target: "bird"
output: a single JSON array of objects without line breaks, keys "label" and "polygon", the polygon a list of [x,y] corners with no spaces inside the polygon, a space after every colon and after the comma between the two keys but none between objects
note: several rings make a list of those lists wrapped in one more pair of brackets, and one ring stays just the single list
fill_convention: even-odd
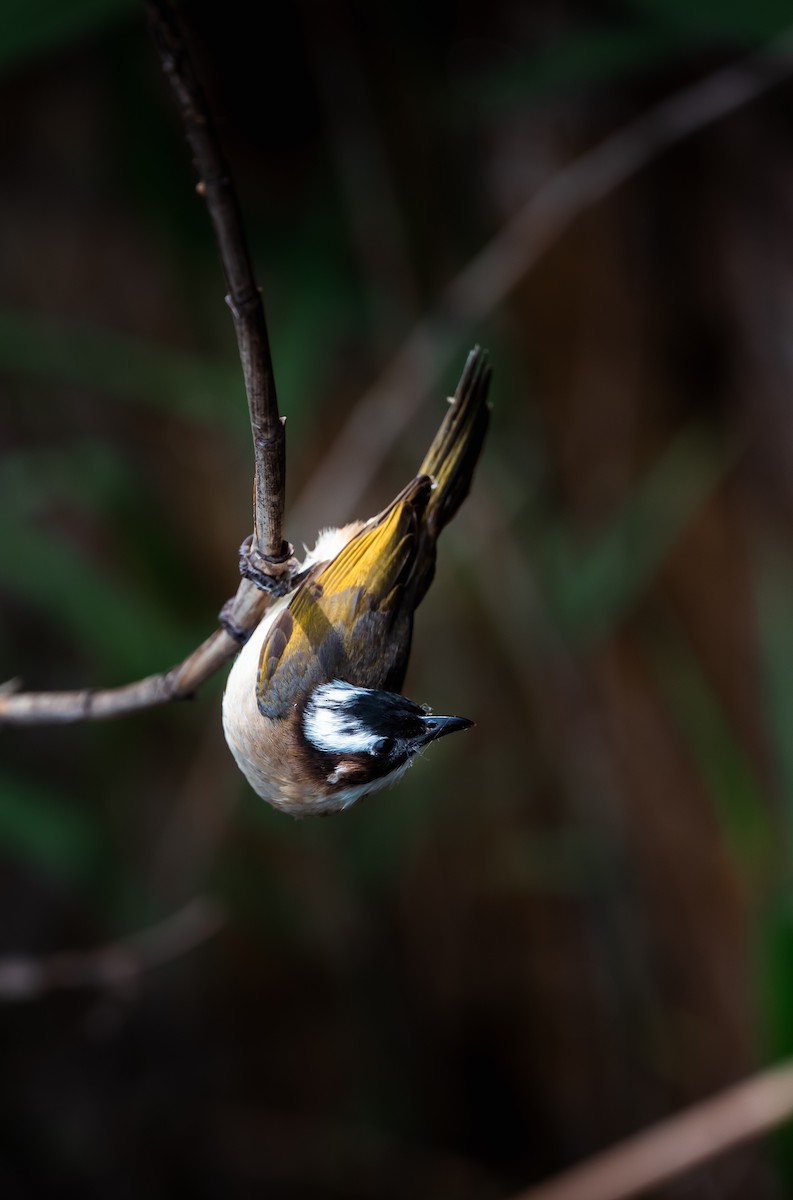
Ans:
[{"label": "bird", "polygon": [[288,592],[268,609],[232,666],[222,701],[223,730],[231,753],[254,791],[278,810],[299,817],[344,812],[363,797],[397,781],[429,743],[474,724],[465,717],[436,715],[401,694],[411,646],[414,614],[434,578],[438,537],[468,494],[490,420],[488,397],[491,374],[487,353],[477,346],[470,352],[454,396],[418,473],[381,513],[371,519],[321,531]]}]

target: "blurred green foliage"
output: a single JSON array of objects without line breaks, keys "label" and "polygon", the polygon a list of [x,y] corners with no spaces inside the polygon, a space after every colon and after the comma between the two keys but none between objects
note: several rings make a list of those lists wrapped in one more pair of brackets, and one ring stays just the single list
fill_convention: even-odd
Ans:
[{"label": "blurred green foliage", "polygon": [[546,526],[537,545],[538,564],[557,622],[569,638],[590,646],[611,633],[630,613],[692,519],[722,481],[734,455],[717,449],[702,432],[685,430],[637,484],[621,512],[616,512],[590,545],[582,545],[582,538],[561,520],[556,528]]},{"label": "blurred green foliage", "polygon": [[66,804],[62,795],[50,794],[33,784],[29,778],[17,778],[9,772],[0,772],[0,837],[7,852],[58,880],[78,881],[95,868],[101,855],[107,851],[90,811],[78,808],[72,796]]},{"label": "blurred green foliage", "polygon": [[68,4],[53,0],[6,0],[0,12],[0,70],[19,69],[27,60],[44,53],[56,51],[83,38],[94,36],[109,26],[129,18],[136,10],[134,0],[70,0]]}]

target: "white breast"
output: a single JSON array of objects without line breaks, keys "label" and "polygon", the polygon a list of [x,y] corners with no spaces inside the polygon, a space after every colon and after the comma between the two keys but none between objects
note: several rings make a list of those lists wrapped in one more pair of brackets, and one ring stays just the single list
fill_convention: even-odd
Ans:
[{"label": "white breast", "polygon": [[261,732],[262,717],[257,704],[256,689],[259,661],[263,644],[273,622],[288,604],[290,596],[279,598],[267,611],[234,662],[228,677],[222,703],[222,718],[225,737],[236,762],[250,784],[260,796],[274,803],[279,790],[279,781],[267,778],[257,764],[257,745]]},{"label": "white breast", "polygon": [[[222,717],[224,733],[231,752],[241,771],[257,794],[277,806],[295,813],[311,811],[311,800],[300,795],[291,776],[289,762],[279,762],[275,772],[272,764],[263,763],[260,751],[263,718],[257,706],[256,684],[262,647],[274,621],[287,606],[293,596],[293,592],[276,601],[267,611],[236,659],[229,674],[222,702]],[[319,562],[332,560],[362,527],[361,521],[336,529],[327,529],[321,532],[313,550],[307,554],[302,570]],[[317,797],[317,808],[340,807],[324,798]]]}]

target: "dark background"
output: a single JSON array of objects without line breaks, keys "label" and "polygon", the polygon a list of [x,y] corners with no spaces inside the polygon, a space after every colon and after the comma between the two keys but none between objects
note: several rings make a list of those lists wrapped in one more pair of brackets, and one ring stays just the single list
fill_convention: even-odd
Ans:
[{"label": "dark background", "polygon": [[[649,106],[752,50],[783,26],[786,4],[641,0],[596,4],[293,3],[256,6],[232,0],[184,6],[238,188],[266,301],[282,410],[288,417],[288,537],[312,543],[318,525],[376,512],[415,470],[473,341],[488,345],[494,366],[493,424],[472,497],[442,541],[437,581],[419,615],[407,694],[477,721],[475,731],[435,746],[398,787],[335,819],[300,823],[272,812],[243,785],[221,738],[218,678],[194,702],[97,726],[3,730],[0,736],[0,959],[94,949],[155,925],[197,896],[223,907],[223,929],[193,950],[107,987],[51,989],[0,1006],[0,1189],[5,1197],[502,1197],[727,1084],[793,1049],[793,553],[793,88],[784,84],[665,153],[579,217],[484,320],[451,327],[442,374],[403,437],[375,420],[368,454],[338,465],[338,479],[367,491],[354,512],[340,511],[332,488],[308,510],[296,503],[366,388],[453,277],[544,181]],[[245,404],[216,254],[172,106],[136,5],[126,0],[15,0],[0,9],[0,671],[39,689],[118,684],[171,666],[207,635],[236,581],[237,546],[249,530],[251,461]],[[793,1160],[785,1136],[735,1153],[657,1195],[773,1198],[793,1194]]]}]

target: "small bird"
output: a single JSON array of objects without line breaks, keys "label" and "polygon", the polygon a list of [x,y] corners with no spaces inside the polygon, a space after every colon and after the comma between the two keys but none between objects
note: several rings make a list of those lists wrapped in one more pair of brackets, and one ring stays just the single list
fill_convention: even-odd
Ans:
[{"label": "small bird", "polygon": [[440,716],[400,695],[411,646],[414,612],[434,579],[437,537],[467,496],[489,422],[488,392],[491,374],[486,355],[478,346],[469,355],[454,398],[417,475],[379,516],[322,532],[295,579],[292,590],[269,609],[233,664],[223,698],[223,730],[234,758],[253,789],[276,808],[296,816],[343,811],[365,795],[395,782],[428,743],[473,723],[462,717]]}]

